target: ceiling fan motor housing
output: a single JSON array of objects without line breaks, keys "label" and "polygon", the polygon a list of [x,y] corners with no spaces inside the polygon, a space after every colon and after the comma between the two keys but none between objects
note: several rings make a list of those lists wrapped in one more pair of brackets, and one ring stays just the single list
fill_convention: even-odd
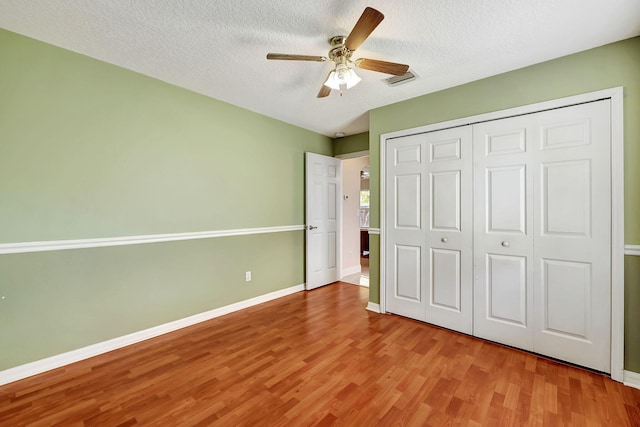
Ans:
[{"label": "ceiling fan motor housing", "polygon": [[337,64],[344,63],[350,60],[350,58],[353,52],[346,48],[345,44],[346,36],[335,36],[328,40],[332,48],[329,52],[329,58]]}]

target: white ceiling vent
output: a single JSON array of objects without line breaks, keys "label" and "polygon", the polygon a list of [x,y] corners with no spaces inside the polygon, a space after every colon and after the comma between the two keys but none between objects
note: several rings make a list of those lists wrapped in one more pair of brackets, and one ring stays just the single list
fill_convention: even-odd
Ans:
[{"label": "white ceiling vent", "polygon": [[383,80],[387,85],[392,87],[407,83],[416,80],[419,76],[412,70],[408,70],[404,75],[398,76],[393,76],[389,78]]}]

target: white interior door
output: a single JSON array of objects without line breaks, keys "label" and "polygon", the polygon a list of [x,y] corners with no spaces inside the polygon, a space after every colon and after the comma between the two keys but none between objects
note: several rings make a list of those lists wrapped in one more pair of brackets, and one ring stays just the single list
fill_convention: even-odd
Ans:
[{"label": "white interior door", "polygon": [[533,234],[533,224],[532,131],[530,115],[508,119],[492,121],[474,125],[473,131],[474,161],[474,273],[475,277],[474,296],[474,335],[528,350],[533,350]]},{"label": "white interior door", "polygon": [[474,335],[610,373],[611,256],[610,101],[606,100],[474,125],[475,197],[475,292]]},{"label": "white interior door", "polygon": [[473,278],[472,273],[472,169],[471,126],[401,137],[387,142],[386,153],[386,254],[386,311],[467,333],[472,333]]},{"label": "white interior door", "polygon": [[426,141],[423,135],[412,135],[388,141],[385,154],[387,159],[386,182],[386,264],[385,272],[386,290],[386,311],[419,320],[425,321],[427,292],[426,285],[426,273],[425,269],[427,257],[425,249],[425,235],[427,226],[426,199],[423,190],[426,186]]},{"label": "white interior door", "polygon": [[427,254],[427,261],[425,265],[427,286],[426,313],[426,322],[470,334],[472,333],[473,308],[472,205],[472,126],[464,126],[425,134],[427,157],[425,164],[428,179],[428,184],[425,189],[428,222],[425,231]]},{"label": "white interior door", "polygon": [[310,290],[340,280],[341,244],[341,201],[342,165],[340,159],[312,153],[306,153],[305,161],[306,205],[306,289]]},{"label": "white interior door", "polygon": [[534,118],[535,155],[534,169],[536,210],[534,217],[535,240],[534,245],[534,284],[535,326],[534,347],[537,352],[605,372],[610,372],[611,242],[610,99],[536,114]]}]

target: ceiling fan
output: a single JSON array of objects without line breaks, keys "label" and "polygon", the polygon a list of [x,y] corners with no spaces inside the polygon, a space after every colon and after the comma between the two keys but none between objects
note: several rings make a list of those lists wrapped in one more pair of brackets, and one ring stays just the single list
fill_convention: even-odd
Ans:
[{"label": "ceiling fan", "polygon": [[335,36],[328,40],[332,48],[328,52],[328,57],[322,56],[303,55],[272,53],[267,54],[267,60],[290,60],[323,62],[332,61],[336,64],[316,96],[322,98],[328,96],[332,89],[339,90],[341,96],[344,89],[348,89],[354,86],[361,80],[348,65],[353,64],[358,68],[395,75],[404,75],[409,69],[408,65],[372,59],[362,58],[352,61],[351,57],[354,52],[368,37],[384,18],[382,13],[375,9],[367,7],[348,36]]}]

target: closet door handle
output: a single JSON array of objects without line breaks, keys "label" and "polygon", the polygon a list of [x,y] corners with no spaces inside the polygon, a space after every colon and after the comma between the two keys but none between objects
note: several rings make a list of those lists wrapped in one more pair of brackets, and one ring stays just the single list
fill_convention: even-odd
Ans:
[{"label": "closet door handle", "polygon": [[310,225],[308,226],[308,230],[313,230],[318,228],[318,227]]},{"label": "closet door handle", "polygon": [[449,240],[445,237],[442,237],[441,240],[442,243],[447,243],[448,241]]},{"label": "closet door handle", "polygon": [[509,247],[510,245],[511,244],[507,241],[504,241],[500,244],[504,247]]}]

